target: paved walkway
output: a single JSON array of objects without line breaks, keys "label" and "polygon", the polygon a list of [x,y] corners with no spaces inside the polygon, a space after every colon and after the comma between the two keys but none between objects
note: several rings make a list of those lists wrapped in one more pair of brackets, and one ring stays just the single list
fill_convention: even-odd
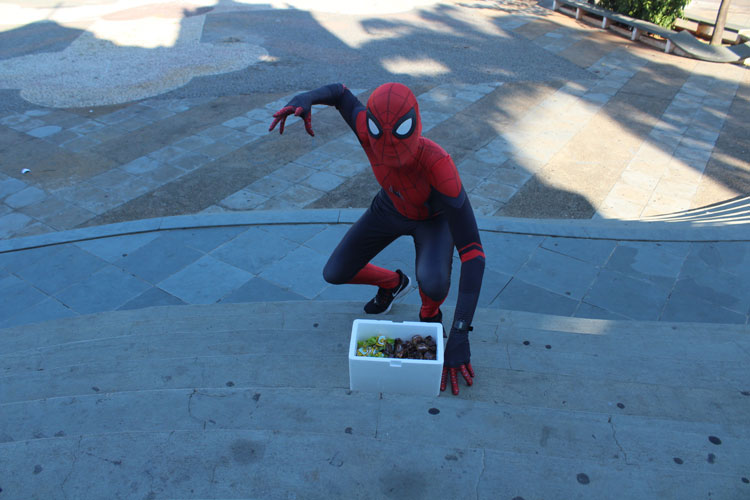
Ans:
[{"label": "paved walkway", "polygon": [[[91,313],[166,305],[305,300],[357,300],[364,304],[374,292],[368,287],[327,285],[321,273],[329,254],[362,210],[255,211],[246,213],[166,217],[0,241],[0,286],[5,298],[0,306],[0,327]],[[675,222],[552,221],[487,217],[480,218],[481,235],[488,262],[478,306],[586,318],[747,324],[750,311],[750,241],[746,224]],[[399,268],[414,276],[414,249],[409,239],[403,238],[379,255],[374,262],[390,268]],[[405,303],[419,304],[418,293],[411,293]],[[446,304],[455,301],[456,279]]]}]

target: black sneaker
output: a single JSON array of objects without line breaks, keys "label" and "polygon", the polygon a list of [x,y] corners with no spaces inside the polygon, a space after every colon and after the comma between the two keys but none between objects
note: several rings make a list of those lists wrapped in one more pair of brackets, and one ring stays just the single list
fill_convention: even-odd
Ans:
[{"label": "black sneaker", "polygon": [[388,289],[380,287],[375,297],[364,306],[364,309],[367,314],[376,314],[387,313],[390,309],[394,300],[408,289],[410,282],[410,278],[400,270],[396,270],[400,277],[399,285],[394,288]]},{"label": "black sneaker", "polygon": [[[426,322],[441,323],[442,325],[442,311],[438,308],[438,313],[435,315],[431,317],[426,317],[428,318],[423,317],[420,311],[419,318],[421,322]],[[443,326],[443,338],[447,338],[447,335],[445,331],[445,328]]]}]

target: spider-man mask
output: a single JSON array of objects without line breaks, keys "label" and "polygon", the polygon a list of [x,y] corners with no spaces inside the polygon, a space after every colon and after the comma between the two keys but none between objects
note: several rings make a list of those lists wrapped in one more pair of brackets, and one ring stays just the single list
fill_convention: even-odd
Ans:
[{"label": "spider-man mask", "polygon": [[418,105],[416,98],[409,88],[399,83],[387,83],[378,87],[369,98],[367,105],[367,124],[370,145],[377,161],[389,167],[400,167],[413,165],[417,156],[422,128]]}]

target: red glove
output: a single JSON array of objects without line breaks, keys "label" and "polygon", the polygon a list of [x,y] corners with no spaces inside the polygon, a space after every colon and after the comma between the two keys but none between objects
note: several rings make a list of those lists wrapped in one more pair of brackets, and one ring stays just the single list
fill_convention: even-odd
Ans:
[{"label": "red glove", "polygon": [[445,350],[445,358],[441,381],[440,390],[445,391],[447,384],[447,379],[449,374],[453,394],[458,395],[459,391],[457,375],[457,371],[461,372],[468,386],[473,385],[473,381],[475,374],[470,362],[470,346],[468,336],[468,331],[460,331],[452,328]]},{"label": "red glove", "polygon": [[315,136],[311,126],[311,111],[313,102],[308,93],[304,93],[294,97],[288,104],[273,115],[274,119],[269,128],[269,132],[273,130],[278,123],[280,123],[279,133],[283,134],[285,125],[285,121],[288,116],[292,114],[297,117],[301,116],[304,122],[305,129],[310,136]]},{"label": "red glove", "polygon": [[280,123],[279,133],[283,133],[286,118],[292,114],[302,118],[305,125],[305,129],[309,135],[315,136],[311,126],[311,112],[313,104],[322,104],[330,106],[339,106],[345,94],[346,87],[341,83],[327,85],[314,90],[296,95],[287,105],[273,115],[274,119],[269,128],[269,132],[273,130],[277,123]]}]

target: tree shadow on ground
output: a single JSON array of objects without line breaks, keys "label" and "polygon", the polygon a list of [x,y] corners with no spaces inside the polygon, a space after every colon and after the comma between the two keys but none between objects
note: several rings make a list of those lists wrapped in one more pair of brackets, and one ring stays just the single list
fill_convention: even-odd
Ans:
[{"label": "tree shadow on ground", "polygon": [[[405,14],[361,17],[322,15],[294,9],[280,10],[261,5],[250,6],[231,0],[219,0],[212,10],[184,10],[182,17],[205,16],[200,43],[231,45],[240,42],[262,45],[270,55],[264,62],[224,74],[195,77],[185,85],[156,97],[161,99],[301,91],[336,81],[370,91],[384,81],[400,81],[417,89],[427,90],[441,84],[503,82],[499,88],[425,133],[445,147],[459,164],[495,138],[511,134],[525,115],[535,105],[556,92],[567,92],[566,83],[583,82],[594,86],[601,77],[589,70],[584,48],[597,43],[583,40],[562,53],[554,53],[536,42],[536,38],[570,32],[571,28],[555,22],[556,14],[545,15],[540,21],[539,6],[533,1],[464,3],[464,9],[446,4]],[[600,111],[617,123],[632,141],[645,141],[673,97],[690,76],[689,72],[656,61],[643,59],[641,68]],[[525,169],[528,180],[497,214],[520,216],[576,218],[592,217],[600,200],[574,187],[564,188],[539,173],[538,164],[529,163],[521,149],[513,150],[487,165],[497,170],[496,181],[513,184],[501,174]],[[705,173],[734,189],[748,184],[742,148],[727,147],[725,156],[715,155]],[[319,206],[362,206],[378,188],[368,171],[320,199]],[[61,51],[81,32],[45,25],[48,33],[33,45],[5,44],[8,58],[29,51]],[[594,137],[604,158],[614,158],[615,148],[599,137]],[[504,15],[479,19],[469,8],[499,11]],[[27,37],[43,27],[30,24],[14,35]],[[332,129],[337,136],[348,131],[341,119]],[[707,103],[706,113],[720,112]],[[559,166],[572,170],[577,166],[563,163]],[[708,148],[708,140],[694,146]],[[729,164],[738,172],[727,174]],[[574,159],[576,152],[561,152]],[[631,63],[640,56],[629,53]],[[175,44],[182,44],[182,32]]]}]

